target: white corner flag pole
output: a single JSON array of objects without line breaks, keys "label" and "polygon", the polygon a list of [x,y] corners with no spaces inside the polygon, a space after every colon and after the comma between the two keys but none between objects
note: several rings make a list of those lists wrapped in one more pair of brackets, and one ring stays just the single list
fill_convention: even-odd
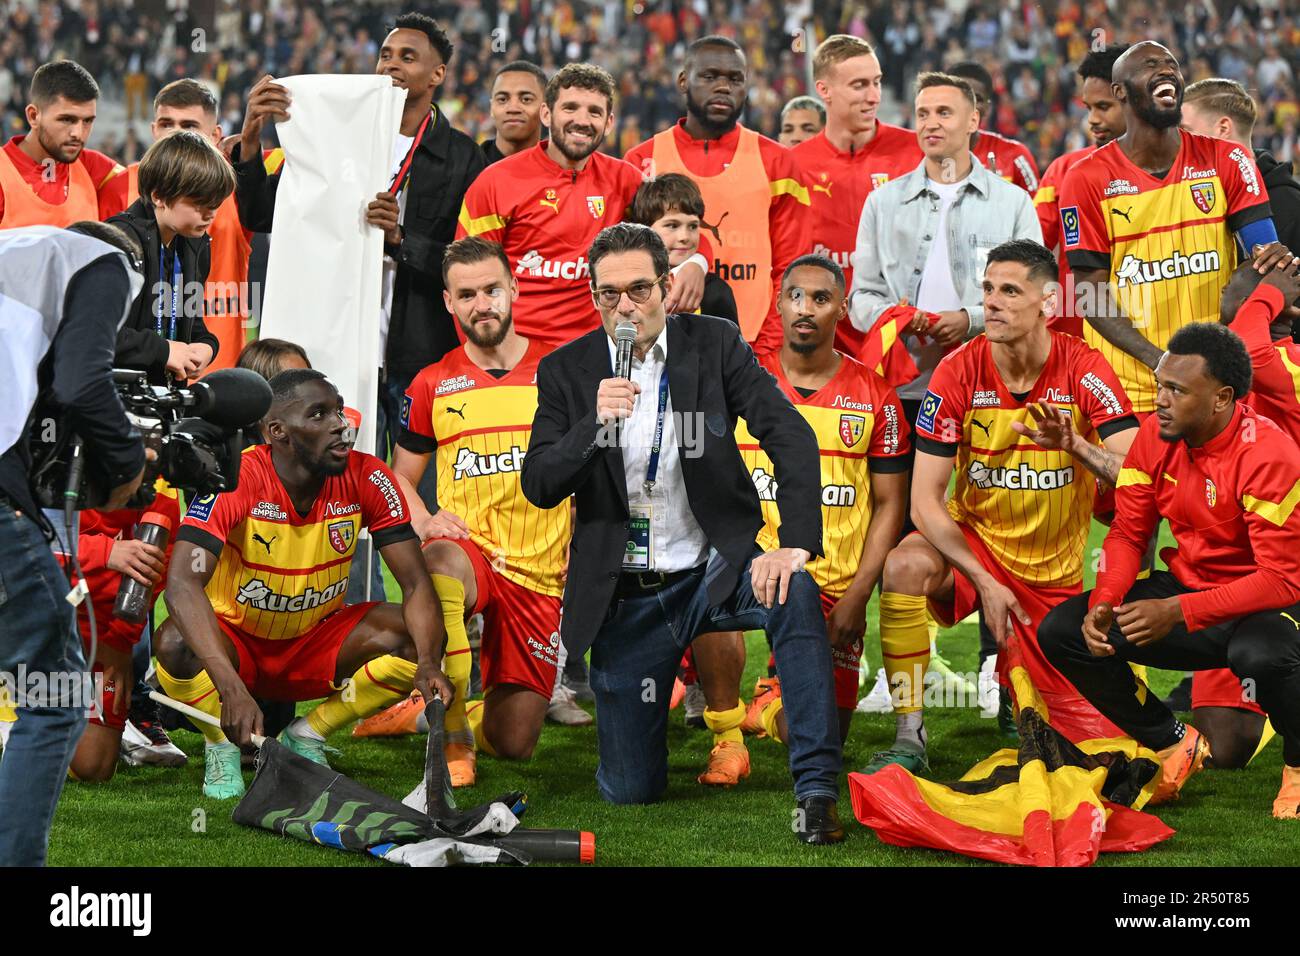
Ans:
[{"label": "white corner flag pole", "polygon": [[[175,700],[157,691],[150,691],[149,697],[159,703],[181,713],[194,720],[220,728],[220,720],[187,704]],[[251,738],[254,745],[260,748],[266,740],[264,736],[252,733]]]}]

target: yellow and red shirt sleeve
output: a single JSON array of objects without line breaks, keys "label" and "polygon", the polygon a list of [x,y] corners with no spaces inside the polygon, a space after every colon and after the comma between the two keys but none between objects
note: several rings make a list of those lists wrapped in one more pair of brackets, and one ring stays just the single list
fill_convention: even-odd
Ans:
[{"label": "yellow and red shirt sleeve", "polygon": [[1059,187],[1065,165],[1065,157],[1058,157],[1047,168],[1040,181],[1039,187],[1033,198],[1035,209],[1043,236],[1043,245],[1050,250],[1055,250],[1060,242]]},{"label": "yellow and red shirt sleeve", "polygon": [[910,466],[910,430],[894,388],[869,369],[865,375],[870,379],[875,407],[873,430],[867,452],[869,471],[879,474],[906,471]]},{"label": "yellow and red shirt sleeve", "polygon": [[1156,419],[1152,415],[1147,424],[1151,427],[1142,427],[1121,467],[1116,484],[1115,501],[1115,515],[1103,544],[1102,565],[1089,601],[1090,608],[1104,602],[1113,605],[1120,603],[1136,580],[1151,536],[1160,520],[1155,491],[1155,481],[1160,478],[1160,450],[1152,445],[1159,442]]},{"label": "yellow and red shirt sleeve", "polygon": [[493,175],[493,166],[476,178],[467,191],[461,207],[455,235],[456,240],[472,235],[503,244],[506,226],[509,220],[509,212],[502,205],[497,187],[498,176]]},{"label": "yellow and red shirt sleeve", "polygon": [[[376,533],[410,524],[409,507],[394,474],[384,463],[374,456],[360,455],[356,465],[358,469],[357,480],[358,496],[364,524],[376,537],[376,544],[381,547],[386,543],[385,537]],[[389,507],[393,496],[384,494],[386,490],[395,493],[398,507]]]},{"label": "yellow and red shirt sleeve", "polygon": [[1075,368],[1078,381],[1076,393],[1082,413],[1103,439],[1118,431],[1137,427],[1138,423],[1130,401],[1115,371],[1099,351],[1084,346]]},{"label": "yellow and red shirt sleeve", "polygon": [[1283,293],[1275,286],[1260,284],[1243,303],[1228,328],[1240,337],[1247,347],[1253,368],[1259,369],[1278,359],[1273,344],[1270,325],[1286,304]]},{"label": "yellow and red shirt sleeve", "polygon": [[789,150],[770,140],[761,139],[760,152],[771,190],[771,204],[769,208],[769,234],[771,243],[773,294],[769,313],[754,342],[754,351],[759,354],[779,348],[784,339],[777,305],[782,275],[791,262],[811,248],[811,225],[809,192],[795,157]]},{"label": "yellow and red shirt sleeve", "polygon": [[1268,204],[1268,194],[1263,184],[1263,180],[1250,150],[1230,141],[1214,140],[1217,157],[1217,168],[1224,187],[1226,207],[1226,225],[1234,233],[1250,223],[1271,217],[1271,208]]},{"label": "yellow and red shirt sleeve", "polygon": [[[1237,485],[1256,570],[1225,585],[1181,595],[1179,601],[1188,630],[1193,631],[1260,612],[1288,607],[1300,600],[1300,497],[1300,456],[1292,445],[1289,454],[1278,448],[1278,454],[1256,455],[1238,459],[1245,469]],[[1201,494],[1200,489],[1189,489],[1188,494]]]},{"label": "yellow and red shirt sleeve", "polygon": [[1111,242],[1102,206],[1102,188],[1097,175],[1107,176],[1106,168],[1097,162],[1084,160],[1072,168],[1066,175],[1062,184],[1059,202],[1060,238],[1062,249],[1072,269],[1111,268]]}]

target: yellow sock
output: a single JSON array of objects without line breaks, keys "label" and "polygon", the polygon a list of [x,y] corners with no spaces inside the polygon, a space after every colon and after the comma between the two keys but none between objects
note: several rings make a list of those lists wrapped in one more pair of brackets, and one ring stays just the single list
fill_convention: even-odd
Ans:
[{"label": "yellow sock", "polygon": [[443,668],[444,672],[455,688],[456,694],[452,704],[445,713],[444,728],[448,734],[462,734],[467,730],[466,713],[466,700],[468,696],[472,659],[465,622],[465,591],[463,583],[457,578],[434,573],[432,581],[440,602],[447,636]]},{"label": "yellow sock", "polygon": [[468,703],[466,709],[466,717],[467,723],[473,735],[476,748],[493,756],[497,756],[496,752],[483,734],[483,721],[485,706],[485,701],[477,700]]},{"label": "yellow sock", "polygon": [[[221,715],[221,703],[215,687],[206,671],[201,671],[196,677],[186,680],[178,679],[169,674],[160,661],[155,661],[156,672],[161,686],[168,696],[219,719]],[[219,727],[200,722],[191,721],[208,743],[219,744],[227,742],[227,738]]]},{"label": "yellow sock", "polygon": [[406,697],[412,689],[417,664],[392,655],[385,655],[363,664],[352,676],[350,685],[333,693],[318,705],[306,718],[312,730],[324,737],[355,720],[365,718]]},{"label": "yellow sock", "polygon": [[746,707],[743,702],[728,711],[717,712],[706,708],[703,714],[705,725],[713,732],[715,745],[722,742],[743,742],[743,736],[740,727],[746,711]]},{"label": "yellow sock", "polygon": [[[1254,752],[1247,762],[1248,764],[1255,759],[1275,736],[1275,730],[1271,723],[1271,719],[1267,719],[1262,729],[1260,739]],[[1284,766],[1284,773],[1291,769]],[[1300,773],[1300,770],[1293,770],[1289,772]]]},{"label": "yellow sock", "polygon": [[0,705],[0,723],[13,723],[17,721],[17,713],[12,707],[5,705]]},{"label": "yellow sock", "polygon": [[927,599],[923,596],[908,595],[885,591],[881,593],[880,610],[880,633],[883,663],[894,700],[894,713],[899,714],[918,712],[922,707],[924,674],[929,661],[931,641],[929,629],[931,625],[927,609]]},{"label": "yellow sock", "polygon": [[763,729],[769,737],[780,742],[785,742],[778,732],[778,717],[783,711],[783,698],[778,698],[765,705],[760,714],[760,719]]}]

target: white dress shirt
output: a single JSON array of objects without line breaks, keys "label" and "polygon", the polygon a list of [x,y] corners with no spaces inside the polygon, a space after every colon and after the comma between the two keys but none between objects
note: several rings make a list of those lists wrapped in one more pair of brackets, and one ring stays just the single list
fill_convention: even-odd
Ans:
[{"label": "white dress shirt", "polygon": [[[651,570],[666,573],[692,568],[704,562],[709,553],[709,544],[690,507],[682,470],[671,393],[668,397],[658,466],[651,498],[647,499],[644,487],[657,422],[659,379],[667,374],[666,355],[668,337],[666,324],[643,361],[633,356],[631,378],[641,389],[630,417],[622,421],[621,442],[629,506],[650,503],[652,510],[652,539]],[[611,368],[616,367],[616,347],[610,338]]]},{"label": "white dress shirt", "polygon": [[[395,286],[397,263],[391,256],[384,254],[383,261],[381,287],[380,344],[379,354],[382,365],[386,352],[386,341],[391,320],[392,302]],[[394,144],[393,164],[391,178],[395,178],[401,170],[403,164],[414,143],[414,136],[404,136],[399,133]],[[399,207],[399,225],[404,219],[406,204],[406,190],[402,189],[397,195]]]}]

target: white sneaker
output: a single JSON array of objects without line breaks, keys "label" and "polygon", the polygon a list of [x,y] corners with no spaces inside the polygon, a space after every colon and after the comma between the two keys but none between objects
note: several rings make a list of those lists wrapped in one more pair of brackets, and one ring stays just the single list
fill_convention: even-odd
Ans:
[{"label": "white sneaker", "polygon": [[978,697],[981,718],[992,719],[997,717],[999,709],[999,683],[996,670],[997,666],[997,655],[991,655],[984,660],[980,668],[979,677]]},{"label": "white sneaker", "polygon": [[565,726],[588,726],[594,722],[593,717],[578,705],[573,691],[561,682],[556,681],[546,715],[546,720]]},{"label": "white sneaker", "polygon": [[704,714],[707,704],[705,695],[697,682],[686,686],[685,694],[683,699],[684,719],[687,726],[695,728],[705,727]]},{"label": "white sneaker", "polygon": [[187,762],[187,755],[172,742],[160,725],[150,724],[143,728],[128,720],[125,725],[121,740],[121,756],[124,762],[132,766],[146,765],[172,767],[184,766]]},{"label": "white sneaker", "polygon": [[893,712],[893,702],[888,680],[884,667],[880,668],[877,673],[875,682],[870,692],[858,701],[854,711],[859,713],[878,714],[887,714]]}]

